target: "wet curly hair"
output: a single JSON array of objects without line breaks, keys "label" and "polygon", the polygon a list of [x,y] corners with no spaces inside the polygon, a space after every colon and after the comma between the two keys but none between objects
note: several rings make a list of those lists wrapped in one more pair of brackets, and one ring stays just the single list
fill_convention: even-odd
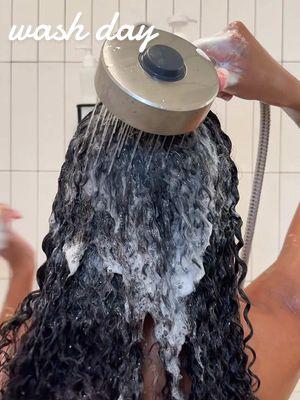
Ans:
[{"label": "wet curly hair", "polygon": [[[0,398],[4,400],[139,400],[144,395],[141,368],[143,357],[141,346],[143,320],[148,312],[156,323],[156,336],[160,346],[160,355],[165,367],[167,380],[163,396],[167,399],[185,399],[179,388],[180,368],[184,368],[193,382],[189,400],[254,400],[259,380],[250,370],[256,356],[247,344],[253,332],[248,316],[250,304],[242,286],[248,268],[238,255],[243,243],[241,232],[242,221],[235,208],[239,199],[237,169],[230,157],[231,141],[222,130],[217,117],[211,112],[195,132],[179,136],[157,136],[137,131],[118,120],[99,104],[79,125],[69,146],[59,180],[59,187],[53,206],[49,232],[42,243],[47,259],[37,272],[39,289],[26,297],[12,319],[2,324],[0,331],[0,371],[3,381]],[[240,317],[241,301],[243,305],[243,316],[251,333],[245,339]],[[184,346],[185,361],[179,361],[180,352]]]}]

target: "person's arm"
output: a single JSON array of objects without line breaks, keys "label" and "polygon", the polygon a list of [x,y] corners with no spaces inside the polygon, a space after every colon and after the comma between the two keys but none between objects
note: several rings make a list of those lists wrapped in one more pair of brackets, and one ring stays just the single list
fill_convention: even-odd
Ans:
[{"label": "person's arm", "polygon": [[282,107],[295,122],[300,126],[300,81],[297,79],[285,69],[275,60],[271,56],[260,44],[242,22],[233,22],[222,32],[212,37],[198,40],[193,43],[215,62],[220,82],[220,97],[226,100],[230,100],[232,96],[240,97],[245,99],[258,100],[271,105]]},{"label": "person's arm", "polygon": [[2,224],[5,228],[5,237],[2,244],[2,249],[0,249],[0,255],[8,262],[10,269],[10,276],[8,292],[0,316],[0,323],[10,318],[14,313],[20,303],[28,293],[32,290],[32,286],[35,268],[35,255],[33,250],[29,244],[19,235],[13,231],[10,225],[11,220],[15,219],[20,217],[19,213],[3,205],[0,205],[0,219]]},{"label": "person's arm", "polygon": [[[281,252],[276,262],[252,283],[247,287],[246,292],[252,304],[250,317],[254,330],[254,335],[250,342],[256,353],[257,359],[253,367],[254,372],[258,375],[261,381],[261,387],[257,396],[262,400],[287,400],[295,387],[300,376],[300,205],[297,210],[288,232]],[[246,334],[248,328],[245,326]]]}]

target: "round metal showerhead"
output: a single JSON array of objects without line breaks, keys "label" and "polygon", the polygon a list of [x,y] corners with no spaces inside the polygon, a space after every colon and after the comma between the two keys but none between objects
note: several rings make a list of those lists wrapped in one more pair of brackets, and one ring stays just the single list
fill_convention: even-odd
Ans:
[{"label": "round metal showerhead", "polygon": [[121,41],[117,39],[105,42],[102,48],[95,80],[97,94],[109,111],[123,121],[137,129],[151,133],[168,135],[181,134],[195,130],[205,118],[219,90],[218,77],[212,62],[197,53],[196,47],[189,42],[171,33],[160,30],[154,30],[160,35],[151,41],[143,53],[139,53],[140,41],[126,39]]}]

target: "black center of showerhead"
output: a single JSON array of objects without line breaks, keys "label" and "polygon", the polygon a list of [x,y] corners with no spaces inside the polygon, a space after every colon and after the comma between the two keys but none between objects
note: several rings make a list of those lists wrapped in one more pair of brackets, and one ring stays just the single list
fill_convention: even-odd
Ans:
[{"label": "black center of showerhead", "polygon": [[185,75],[186,71],[186,67],[184,61],[182,57],[178,51],[168,46],[162,45],[154,45],[145,50],[139,57],[139,61],[143,69],[152,77],[154,77],[160,80],[174,82],[183,79]]}]

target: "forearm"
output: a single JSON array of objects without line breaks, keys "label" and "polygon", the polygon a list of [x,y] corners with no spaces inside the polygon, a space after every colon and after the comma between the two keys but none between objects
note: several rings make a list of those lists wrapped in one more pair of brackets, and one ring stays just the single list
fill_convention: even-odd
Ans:
[{"label": "forearm", "polygon": [[260,300],[262,304],[280,304],[285,307],[298,318],[299,329],[300,327],[300,204],[297,209],[289,229],[283,246],[279,256],[272,266],[256,279],[247,289],[253,299]]},{"label": "forearm", "polygon": [[300,127],[300,81],[293,76],[287,72],[288,75],[282,89],[284,94],[283,99],[285,100],[281,106],[286,113],[293,119],[296,124]]},{"label": "forearm", "polygon": [[12,270],[17,272],[13,273],[9,283],[9,286],[5,302],[2,311],[0,315],[0,323],[10,318],[14,313],[16,309],[23,299],[31,292],[34,275],[35,267],[34,258],[31,259],[27,259],[26,262],[21,265],[15,266],[17,265],[12,266]]}]

